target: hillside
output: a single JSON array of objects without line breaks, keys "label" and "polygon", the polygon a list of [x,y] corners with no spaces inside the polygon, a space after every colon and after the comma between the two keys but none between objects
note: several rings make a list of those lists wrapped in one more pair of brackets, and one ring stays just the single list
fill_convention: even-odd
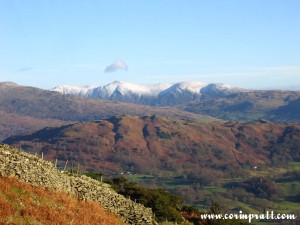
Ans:
[{"label": "hillside", "polygon": [[69,121],[86,121],[104,118],[116,115],[130,114],[133,115],[150,115],[155,114],[163,116],[167,115],[171,117],[184,118],[191,118],[202,121],[213,121],[213,118],[207,116],[203,116],[168,107],[162,108],[108,101],[102,101],[90,99],[85,99],[80,97],[68,95],[63,95],[52,91],[48,91],[33,87],[21,86],[14,83],[6,82],[0,84],[0,141],[11,135],[19,134],[24,132],[36,130],[50,126],[57,126],[69,123]]},{"label": "hillside", "polygon": [[291,101],[286,105],[280,106],[280,107],[269,112],[269,115],[268,115],[271,119],[279,121],[286,121],[286,118],[289,118],[289,120],[294,121],[300,121],[300,98],[299,98],[292,101]]},{"label": "hillside", "polygon": [[71,223],[74,225],[89,224],[94,224],[105,225],[109,224],[114,225],[119,225],[123,224],[119,218],[112,214],[105,212],[103,208],[97,203],[93,202],[81,201],[62,192],[56,192],[41,188],[33,187],[25,182],[21,182],[13,178],[4,177],[0,176],[0,224],[54,224],[67,225]]},{"label": "hillside", "polygon": [[67,124],[71,122],[54,119],[44,119],[36,118],[29,116],[23,116],[11,113],[6,112],[2,110],[0,110],[0,141],[10,136],[27,132],[41,129],[45,127],[51,126],[56,127],[54,126],[59,126]]},{"label": "hillside", "polygon": [[[0,176],[9,177],[14,177],[20,181],[25,182],[35,187],[44,188],[58,192],[63,192],[81,200],[90,201],[94,201],[101,205],[106,211],[116,214],[127,224],[140,225],[152,225],[154,222],[151,208],[146,208],[142,205],[134,202],[116,193],[109,185],[81,175],[68,173],[65,170],[61,171],[56,168],[57,165],[32,155],[13,148],[7,145],[0,145]],[[25,200],[30,202],[30,196],[25,195]],[[23,210],[23,212],[25,217],[30,211]],[[21,202],[20,208],[21,210],[25,203]],[[6,200],[2,199],[3,204],[7,205]],[[26,190],[20,190],[17,192],[26,192]],[[42,199],[36,199],[37,204]],[[73,215],[66,215],[66,218],[70,217]],[[64,203],[63,199],[59,201]],[[56,205],[53,206],[57,210]]]},{"label": "hillside", "polygon": [[179,107],[182,109],[191,112],[206,115],[208,115],[226,120],[252,121],[257,120],[262,118],[270,120],[274,122],[286,122],[293,121],[300,122],[299,111],[299,106],[300,92],[271,90],[269,91],[257,91],[239,92],[229,95],[215,97],[207,95],[202,95],[200,99],[186,104]]},{"label": "hillside", "polygon": [[233,122],[223,122],[203,123],[185,119],[175,119],[164,117],[151,116],[151,117],[120,116],[92,122],[77,123],[56,128],[46,128],[37,132],[11,137],[5,140],[4,143],[17,146],[28,152],[42,154],[51,161],[57,159],[62,162],[68,160],[75,165],[79,163],[83,169],[91,171],[102,171],[108,174],[119,173],[126,171],[133,173],[156,174],[166,173],[177,174],[186,174],[204,176],[203,167],[208,172],[214,174],[216,178],[240,171],[244,165],[260,166],[280,162],[299,160],[299,151],[296,146],[300,146],[300,124],[274,124],[263,120],[256,122],[241,123]]}]

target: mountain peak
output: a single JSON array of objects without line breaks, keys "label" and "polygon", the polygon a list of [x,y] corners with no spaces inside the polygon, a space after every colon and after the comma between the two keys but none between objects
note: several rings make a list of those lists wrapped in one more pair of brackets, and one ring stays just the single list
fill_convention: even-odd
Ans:
[{"label": "mountain peak", "polygon": [[116,80],[111,83],[113,84],[121,84],[125,82],[118,80]]},{"label": "mountain peak", "polygon": [[203,94],[210,95],[221,95],[231,93],[238,90],[229,85],[223,84],[208,84],[201,82],[184,82],[172,83],[149,85],[140,85],[117,80],[113,82],[100,87],[88,86],[59,86],[51,90],[66,94],[70,94],[88,98],[111,100],[132,103],[160,106],[167,106],[185,103],[186,102],[195,100]]},{"label": "mountain peak", "polygon": [[0,82],[0,85],[15,86],[17,86],[19,85],[13,82],[5,81],[7,82]]}]

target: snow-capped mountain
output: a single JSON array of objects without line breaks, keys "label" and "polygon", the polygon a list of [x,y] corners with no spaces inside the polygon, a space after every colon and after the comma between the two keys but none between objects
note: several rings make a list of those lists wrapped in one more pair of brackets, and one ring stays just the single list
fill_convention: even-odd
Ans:
[{"label": "snow-capped mountain", "polygon": [[200,82],[186,82],[172,83],[149,85],[140,85],[119,81],[113,81],[115,82],[102,86],[63,86],[59,86],[52,89],[52,91],[56,91],[63,94],[69,94],[89,98],[111,100],[124,102],[160,106],[171,106],[181,104],[198,99],[202,95],[209,95],[214,97],[227,95],[233,93],[244,90],[224,84],[208,84]]},{"label": "snow-capped mountain", "polygon": [[203,95],[207,95],[215,97],[219,97],[229,95],[238,92],[244,92],[249,90],[234,87],[230,85],[226,84],[218,83],[216,84],[209,84],[204,87],[200,90],[200,93]]},{"label": "snow-capped mountain", "polygon": [[63,86],[58,86],[53,89],[53,90],[63,94],[69,94],[84,97],[86,97],[88,92],[91,90],[92,90],[96,87],[94,86],[78,86],[62,85]]}]

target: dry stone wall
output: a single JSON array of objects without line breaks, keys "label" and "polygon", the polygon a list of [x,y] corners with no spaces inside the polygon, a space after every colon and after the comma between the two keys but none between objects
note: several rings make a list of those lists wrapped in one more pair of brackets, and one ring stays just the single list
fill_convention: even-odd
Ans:
[{"label": "dry stone wall", "polygon": [[156,223],[153,218],[152,210],[130,200],[121,195],[117,194],[108,184],[97,181],[85,176],[77,176],[64,173],[56,169],[56,167],[52,163],[35,156],[11,147],[7,145],[0,145],[0,174],[3,176],[15,177],[21,180],[29,183],[34,186],[49,188],[58,191],[63,191],[84,200],[91,200],[99,202],[107,211],[112,212],[120,216],[123,221],[128,224],[144,225],[151,225]]}]

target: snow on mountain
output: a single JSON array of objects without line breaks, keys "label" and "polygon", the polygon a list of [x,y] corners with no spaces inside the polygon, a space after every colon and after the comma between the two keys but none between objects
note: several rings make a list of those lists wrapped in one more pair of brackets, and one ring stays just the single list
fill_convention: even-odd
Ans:
[{"label": "snow on mountain", "polygon": [[86,97],[87,93],[91,90],[95,88],[95,86],[76,86],[64,85],[60,85],[62,86],[58,86],[52,89],[52,91],[55,91],[64,94],[68,94],[80,96],[82,97]]},{"label": "snow on mountain", "polygon": [[125,94],[130,93],[138,95],[146,95],[155,96],[162,91],[172,85],[173,84],[167,84],[147,85],[138,85],[130,83],[119,81],[113,81],[115,82],[106,85],[102,87],[102,92],[109,96],[110,95],[112,95],[116,90],[120,92],[123,95],[127,95]]},{"label": "snow on mountain", "polygon": [[204,86],[205,88],[206,84],[201,82],[181,82],[175,84],[159,93],[157,103],[156,105],[170,106],[174,105],[183,104],[187,102],[195,100],[200,97],[200,91]]},{"label": "snow on mountain", "polygon": [[181,82],[173,85],[167,89],[163,90],[160,94],[161,95],[171,92],[175,92],[173,91],[180,92],[187,91],[192,93],[196,93],[199,94],[201,89],[207,85],[207,84],[200,82]]},{"label": "snow on mountain", "polygon": [[149,85],[140,85],[119,81],[115,81],[111,83],[103,86],[94,87],[96,86],[58,86],[51,90],[65,94],[70,94],[88,98],[112,100],[126,102],[141,104],[161,106],[181,104],[186,102],[195,100],[201,96],[202,94],[214,96],[224,95],[241,90],[225,84],[208,84],[200,82],[186,82],[172,83]]},{"label": "snow on mountain", "polygon": [[204,94],[212,96],[222,96],[231,93],[235,91],[235,88],[230,85],[219,83],[215,84],[209,84],[201,89],[200,92],[202,94]]}]

